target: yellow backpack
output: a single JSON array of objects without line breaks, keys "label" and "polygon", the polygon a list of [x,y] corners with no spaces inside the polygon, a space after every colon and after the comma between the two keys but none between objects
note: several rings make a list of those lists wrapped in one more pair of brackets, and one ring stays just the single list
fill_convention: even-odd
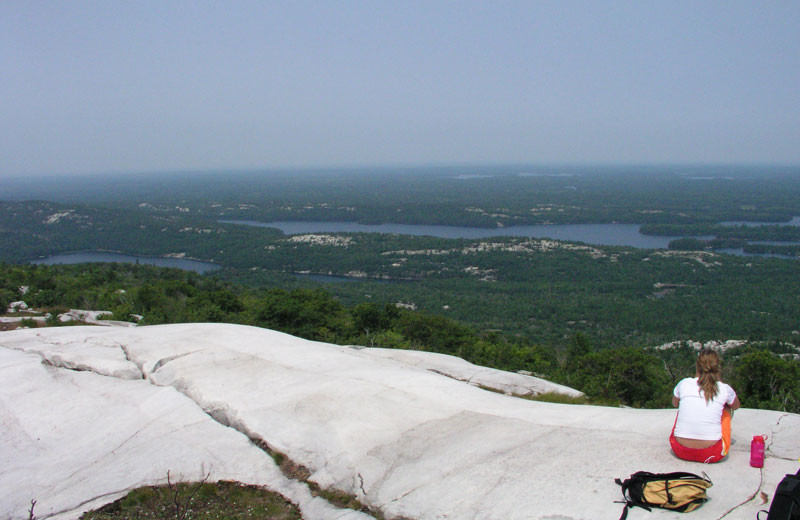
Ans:
[{"label": "yellow backpack", "polygon": [[702,477],[695,474],[684,472],[662,473],[658,474],[640,471],[624,481],[616,478],[615,482],[621,486],[624,500],[619,502],[626,505],[619,520],[626,520],[629,507],[640,507],[649,511],[654,507],[669,509],[674,511],[689,512],[699,507],[709,499],[705,491],[714,484],[704,472]]}]

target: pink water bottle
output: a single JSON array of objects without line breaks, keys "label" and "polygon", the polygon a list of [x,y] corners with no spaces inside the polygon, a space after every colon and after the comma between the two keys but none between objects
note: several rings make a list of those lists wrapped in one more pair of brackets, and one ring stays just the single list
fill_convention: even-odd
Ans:
[{"label": "pink water bottle", "polygon": [[764,463],[765,449],[765,443],[766,435],[761,436],[754,436],[751,442],[750,459],[750,464],[752,467],[759,468],[763,467]]}]

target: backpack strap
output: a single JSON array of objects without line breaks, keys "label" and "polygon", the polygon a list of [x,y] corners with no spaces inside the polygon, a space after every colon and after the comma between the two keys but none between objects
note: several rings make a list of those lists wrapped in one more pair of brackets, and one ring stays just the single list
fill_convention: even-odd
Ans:
[{"label": "backpack strap", "polygon": [[627,495],[626,493],[630,480],[627,480],[623,483],[620,478],[616,478],[615,483],[621,486],[624,500],[622,501],[616,501],[616,503],[624,503],[625,505],[622,513],[619,520],[626,520],[628,514],[628,510],[633,504],[627,499]]},{"label": "backpack strap", "polygon": [[628,510],[632,507],[640,507],[647,510],[647,511],[651,511],[651,508],[647,506],[642,504],[638,504],[632,501],[629,497],[628,490],[630,486],[633,479],[628,479],[623,482],[620,478],[616,478],[615,483],[621,486],[623,495],[623,501],[616,501],[616,503],[624,503],[625,505],[622,513],[619,520],[626,520],[628,514]]},{"label": "backpack strap", "polygon": [[631,507],[631,502],[630,504],[629,502],[625,504],[623,511],[619,519],[620,520],[626,520],[628,513],[629,508]]},{"label": "backpack strap", "polygon": [[693,473],[685,472],[670,472],[672,473],[654,474],[648,474],[654,478],[651,480],[670,480],[691,479],[695,479],[706,480],[710,482],[710,478],[706,475],[701,476]]},{"label": "backpack strap", "polygon": [[664,489],[667,499],[667,503],[671,504],[675,504],[673,497],[669,490],[669,486],[670,480],[665,478],[664,483]]}]

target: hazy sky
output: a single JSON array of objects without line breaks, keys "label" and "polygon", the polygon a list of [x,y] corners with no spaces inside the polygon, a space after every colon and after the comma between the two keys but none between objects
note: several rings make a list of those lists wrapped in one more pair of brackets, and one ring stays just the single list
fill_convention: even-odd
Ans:
[{"label": "hazy sky", "polygon": [[428,163],[753,162],[800,163],[800,1],[762,1],[478,1],[222,1],[50,2],[3,0],[0,4],[0,175],[47,173]]}]

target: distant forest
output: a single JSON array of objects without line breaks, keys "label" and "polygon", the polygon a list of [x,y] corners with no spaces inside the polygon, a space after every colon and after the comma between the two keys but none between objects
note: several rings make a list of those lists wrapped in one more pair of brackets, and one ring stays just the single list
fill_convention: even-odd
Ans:
[{"label": "distant forest", "polygon": [[179,212],[178,206],[197,216],[260,220],[342,220],[366,223],[400,223],[495,227],[499,225],[561,223],[713,224],[726,221],[786,222],[800,214],[800,166],[547,166],[505,165],[299,170],[176,172],[13,179],[6,182],[4,200],[31,200],[135,208],[143,204],[158,206],[158,211]]}]

